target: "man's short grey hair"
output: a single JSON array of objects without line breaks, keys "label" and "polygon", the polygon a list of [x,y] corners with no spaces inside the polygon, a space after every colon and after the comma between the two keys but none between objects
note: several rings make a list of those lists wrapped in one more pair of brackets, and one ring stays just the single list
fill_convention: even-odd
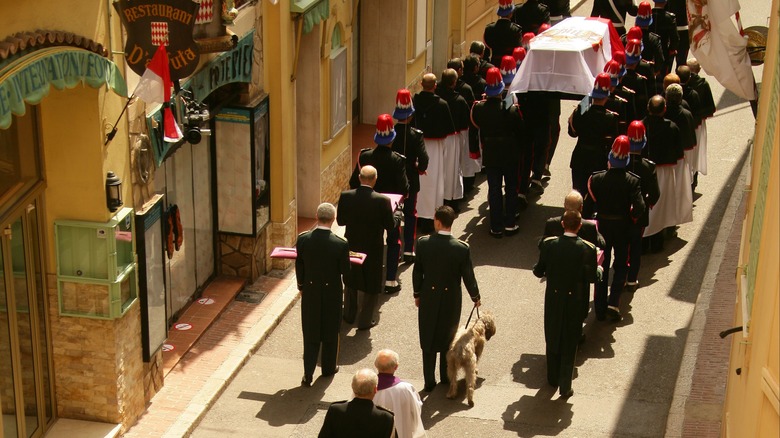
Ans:
[{"label": "man's short grey hair", "polygon": [[361,167],[359,174],[359,180],[367,182],[371,181],[375,181],[377,177],[377,172],[376,168],[370,165],[366,165]]},{"label": "man's short grey hair", "polygon": [[318,222],[323,223],[329,223],[335,220],[336,213],[336,209],[334,205],[330,203],[325,202],[318,206],[316,215]]},{"label": "man's short grey hair", "polygon": [[393,374],[397,367],[399,362],[399,358],[398,354],[394,351],[389,349],[382,349],[377,355],[375,361],[375,366],[380,373]]},{"label": "man's short grey hair", "polygon": [[682,102],[683,92],[681,85],[677,84],[671,84],[666,88],[665,95],[666,99],[668,103],[679,105]]},{"label": "man's short grey hair", "polygon": [[700,72],[701,68],[700,64],[696,58],[689,58],[686,63],[686,65],[690,68],[692,72],[697,74]]},{"label": "man's short grey hair", "polygon": [[356,397],[367,397],[372,395],[377,387],[378,383],[378,376],[372,369],[365,368],[356,372],[352,380],[352,390]]}]

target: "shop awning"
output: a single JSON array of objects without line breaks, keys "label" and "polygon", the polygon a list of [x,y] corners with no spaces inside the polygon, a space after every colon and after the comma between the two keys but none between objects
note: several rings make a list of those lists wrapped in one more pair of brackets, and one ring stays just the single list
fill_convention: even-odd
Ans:
[{"label": "shop awning", "polygon": [[329,0],[293,0],[290,4],[291,13],[303,14],[303,33],[306,34],[310,32],[314,26],[327,19],[330,15]]},{"label": "shop awning", "polygon": [[191,90],[196,101],[202,102],[215,90],[224,85],[241,82],[250,84],[252,75],[253,57],[253,46],[255,31],[251,31],[241,38],[235,48],[222,53],[214,58],[204,67],[183,84],[182,88]]},{"label": "shop awning", "polygon": [[25,114],[25,103],[36,105],[49,93],[51,85],[60,90],[74,87],[79,84],[86,84],[94,88],[99,88],[105,85],[121,96],[127,97],[127,85],[117,65],[108,59],[94,52],[80,48],[70,47],[50,47],[37,50],[13,61],[0,69],[0,129],[7,129],[11,124],[13,115],[21,116]]}]

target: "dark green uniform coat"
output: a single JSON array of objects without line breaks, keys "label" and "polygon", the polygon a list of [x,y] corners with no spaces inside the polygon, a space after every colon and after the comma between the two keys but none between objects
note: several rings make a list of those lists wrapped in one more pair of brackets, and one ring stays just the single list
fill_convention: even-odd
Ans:
[{"label": "dark green uniform coat", "polygon": [[387,197],[375,192],[371,187],[361,186],[352,190],[342,192],[338,203],[337,218],[338,224],[346,227],[345,236],[349,243],[349,249],[356,252],[365,253],[366,257],[362,265],[353,264],[348,285],[353,288],[371,294],[379,294],[383,289],[382,281],[384,242],[384,231],[399,226],[399,220],[393,214],[390,201]]},{"label": "dark green uniform coat", "polygon": [[480,299],[478,287],[474,273],[468,244],[447,234],[436,233],[418,238],[415,264],[413,271],[413,281],[414,297],[420,299],[418,317],[420,344],[423,351],[446,352],[459,326],[462,300],[461,279],[474,303]]},{"label": "dark green uniform coat", "polygon": [[394,414],[390,411],[374,404],[371,400],[355,398],[348,402],[344,401],[335,402],[328,408],[323,425],[318,436],[320,438],[389,438],[394,431]]},{"label": "dark green uniform coat", "polygon": [[597,262],[595,246],[575,236],[550,237],[542,243],[539,259],[533,270],[535,277],[547,277],[544,310],[544,327],[548,365],[548,381],[551,385],[559,386],[562,395],[571,389],[571,383],[577,346],[582,334],[582,325],[585,315],[583,311],[589,300],[589,284],[597,281]]},{"label": "dark green uniform coat", "polygon": [[298,288],[301,292],[301,311],[304,342],[319,342],[337,336],[340,330],[343,294],[342,279],[347,280],[350,270],[348,241],[328,230],[317,228],[300,234],[297,241],[296,276]]}]

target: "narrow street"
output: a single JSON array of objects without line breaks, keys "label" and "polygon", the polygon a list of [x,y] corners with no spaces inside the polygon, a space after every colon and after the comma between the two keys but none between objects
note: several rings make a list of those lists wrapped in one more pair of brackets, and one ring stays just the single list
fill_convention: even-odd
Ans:
[{"label": "narrow street", "polygon": [[[680,226],[677,238],[668,241],[663,252],[643,256],[638,291],[624,294],[620,303],[624,319],[619,323],[597,322],[592,312],[586,320],[586,340],[578,352],[572,398],[563,399],[546,383],[543,328],[542,324],[544,284],[530,272],[538,257],[537,244],[547,218],[561,214],[564,195],[570,190],[569,158],[576,140],[566,134],[566,120],[577,102],[562,101],[561,137],[551,168],[552,177],[542,196],[534,198],[520,217],[520,234],[498,240],[488,236],[487,185],[482,175],[453,227],[453,234],[470,244],[484,310],[494,313],[498,332],[486,345],[480,368],[474,408],[467,405],[462,381],[459,399],[447,400],[443,384],[423,396],[423,422],[431,437],[503,436],[656,437],[664,435],[692,318],[712,254],[724,252],[715,246],[719,229],[735,221],[736,208],[731,196],[745,185],[740,179],[755,125],[750,106],[708,77],[718,109],[709,121],[709,174],[700,177],[694,200],[694,222]],[[397,375],[421,390],[423,386],[416,311],[412,296],[411,265],[400,265],[400,279],[404,286],[398,295],[382,296],[380,325],[366,332],[343,325],[339,361],[342,370],[332,378],[322,378],[318,367],[312,388],[299,387],[303,369],[299,303],[295,305],[221,396],[195,430],[193,437],[253,436],[262,437],[309,437],[317,435],[329,403],[351,397],[350,380],[357,369],[373,366],[375,354],[384,347],[398,351],[401,361]],[[743,2],[742,21],[763,26],[769,5]],[[584,2],[574,14],[587,15],[592,2]],[[471,309],[465,300],[461,323],[465,322]],[[760,80],[760,66],[753,71]]]}]

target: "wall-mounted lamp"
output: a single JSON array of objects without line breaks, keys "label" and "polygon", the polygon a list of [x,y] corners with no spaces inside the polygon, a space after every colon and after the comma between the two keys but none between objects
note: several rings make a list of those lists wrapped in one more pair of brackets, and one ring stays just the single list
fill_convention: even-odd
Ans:
[{"label": "wall-mounted lamp", "polygon": [[116,212],[123,204],[121,190],[121,186],[122,182],[112,171],[108,171],[105,184],[106,198],[106,204],[108,209],[112,212]]}]

